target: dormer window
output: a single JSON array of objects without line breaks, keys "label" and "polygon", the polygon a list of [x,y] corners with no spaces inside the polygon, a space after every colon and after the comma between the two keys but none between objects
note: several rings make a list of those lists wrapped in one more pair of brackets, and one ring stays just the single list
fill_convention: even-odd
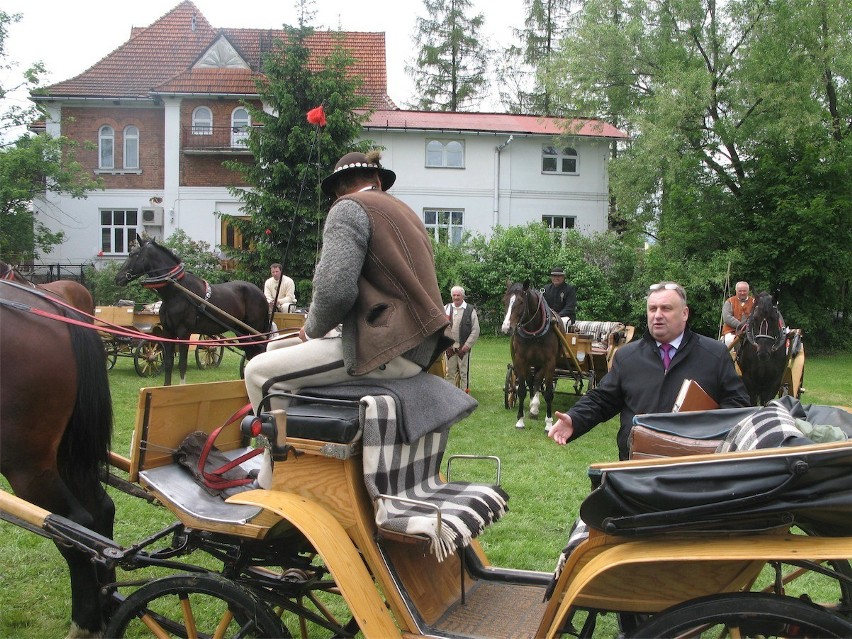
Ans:
[{"label": "dormer window", "polygon": [[427,141],[426,149],[426,167],[435,168],[464,168],[464,146],[463,142],[456,140],[440,140],[434,139]]},{"label": "dormer window", "polygon": [[105,125],[99,129],[98,137],[99,157],[99,169],[114,169],[114,130],[111,126]]}]

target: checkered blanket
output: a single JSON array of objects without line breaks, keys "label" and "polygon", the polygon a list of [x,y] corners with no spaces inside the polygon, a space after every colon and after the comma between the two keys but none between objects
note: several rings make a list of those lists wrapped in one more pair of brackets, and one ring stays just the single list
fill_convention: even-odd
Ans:
[{"label": "checkered blanket", "polygon": [[[508,495],[498,486],[457,482],[447,483],[438,475],[448,435],[448,428],[428,434],[409,444],[404,444],[396,419],[397,414],[393,397],[383,395],[363,397],[362,403],[364,407],[362,453],[366,488],[376,507],[376,523],[380,529],[404,534],[423,535],[430,539],[430,550],[440,562],[457,549],[467,545],[489,525],[500,518],[507,510]],[[441,513],[440,531],[435,509],[386,499],[377,499],[380,494],[425,502],[438,507]]]}]

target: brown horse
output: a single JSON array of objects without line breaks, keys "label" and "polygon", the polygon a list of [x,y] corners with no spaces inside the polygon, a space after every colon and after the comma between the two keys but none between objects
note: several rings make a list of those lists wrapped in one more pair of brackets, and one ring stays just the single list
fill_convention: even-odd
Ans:
[{"label": "brown horse", "polygon": [[[139,238],[138,244],[131,251],[116,276],[115,282],[120,286],[144,275],[143,286],[153,289],[162,300],[159,314],[165,337],[185,341],[178,345],[180,378],[182,384],[186,382],[188,341],[192,334],[218,335],[231,330],[239,336],[266,332],[268,305],[263,291],[252,283],[240,280],[211,285],[186,270],[180,258],[167,248],[152,240]],[[174,364],[175,344],[171,341],[164,341],[163,346],[165,377],[164,385],[170,385]],[[264,343],[240,346],[249,359],[266,350]]]},{"label": "brown horse", "polygon": [[[77,313],[58,303],[37,289],[2,280],[0,284],[0,460],[0,470],[17,496],[107,537],[112,537],[114,505],[98,479],[98,472],[107,465],[112,427],[112,407],[102,340],[96,331],[64,322],[64,318],[85,319]],[[104,628],[104,610],[99,597],[100,585],[115,580],[112,572],[94,566],[89,554],[65,545],[56,544],[69,567],[71,582],[72,635],[93,636]]]},{"label": "brown horse", "polygon": [[555,319],[542,295],[526,282],[522,283],[509,283],[504,298],[506,313],[501,329],[505,333],[513,331],[511,346],[512,365],[516,379],[518,403],[518,420],[515,425],[518,429],[524,429],[524,403],[528,389],[531,396],[530,415],[534,418],[538,416],[539,391],[543,391],[546,407],[545,431],[549,431],[552,424],[552,404],[554,393],[554,374],[560,346],[556,331],[560,330],[560,322]]},{"label": "brown horse", "polygon": [[[73,280],[59,280],[38,285],[33,284],[14,268],[5,262],[0,261],[0,279],[10,280],[26,286],[34,287],[44,291],[56,297],[77,309],[90,316],[94,314],[95,307],[92,295],[84,285]],[[92,318],[87,318],[88,321],[93,322]]]},{"label": "brown horse", "polygon": [[786,343],[787,333],[778,310],[771,295],[765,291],[756,296],[753,310],[746,323],[743,342],[738,355],[738,364],[742,373],[743,382],[754,406],[764,405],[779,394],[784,373],[787,363]]}]

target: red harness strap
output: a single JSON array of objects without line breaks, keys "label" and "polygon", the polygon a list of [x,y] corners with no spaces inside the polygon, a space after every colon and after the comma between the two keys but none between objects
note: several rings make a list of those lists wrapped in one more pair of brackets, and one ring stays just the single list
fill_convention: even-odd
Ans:
[{"label": "red harness strap", "polygon": [[214,445],[216,438],[223,429],[235,421],[240,420],[251,411],[251,404],[247,404],[234,413],[225,423],[210,433],[199,457],[198,469],[206,485],[211,489],[222,490],[251,483],[255,479],[248,477],[237,479],[227,479],[223,477],[225,473],[246,461],[262,453],[264,448],[254,449],[211,471],[205,469],[207,459]]}]

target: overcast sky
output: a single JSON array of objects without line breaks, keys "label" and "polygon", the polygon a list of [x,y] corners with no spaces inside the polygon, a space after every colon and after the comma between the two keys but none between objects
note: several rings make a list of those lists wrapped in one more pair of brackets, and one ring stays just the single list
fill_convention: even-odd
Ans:
[{"label": "overcast sky", "polygon": [[[11,25],[6,45],[6,61],[19,63],[24,68],[36,60],[43,60],[48,72],[46,85],[68,79],[87,69],[127,40],[132,27],[146,27],[179,4],[180,0],[145,0],[141,2],[117,2],[113,0],[84,0],[80,2],[58,2],[54,0],[2,0],[2,11],[24,15],[19,23]],[[405,75],[405,64],[410,62],[414,51],[413,37],[416,16],[426,16],[422,0],[319,0],[314,4],[317,11],[315,26],[353,31],[385,31],[389,96],[401,107],[412,98],[412,84]],[[294,2],[283,0],[252,0],[242,3],[231,0],[193,0],[212,27],[277,28],[284,24],[296,25]],[[486,34],[493,46],[505,47],[512,39],[511,28],[523,26],[523,0],[473,0],[475,11],[484,13]],[[481,110],[501,110],[495,98],[481,105]],[[11,77],[0,78],[3,87],[10,87]]]}]

